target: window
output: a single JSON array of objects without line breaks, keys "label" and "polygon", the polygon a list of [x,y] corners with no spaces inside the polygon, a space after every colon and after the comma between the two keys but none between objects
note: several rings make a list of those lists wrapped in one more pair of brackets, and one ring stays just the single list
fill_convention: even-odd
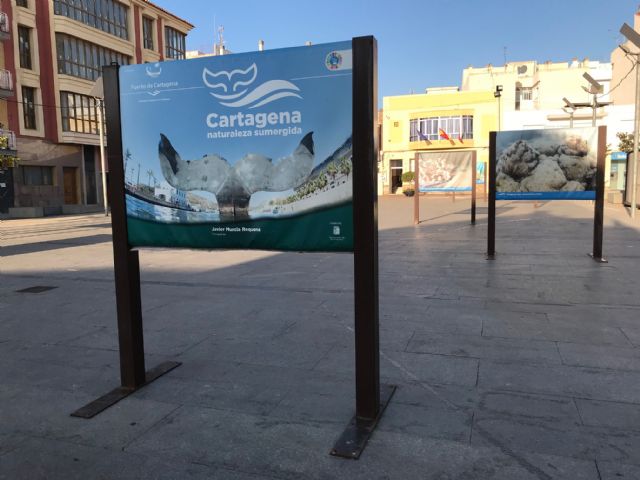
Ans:
[{"label": "window", "polygon": [[525,101],[528,100],[532,100],[533,98],[533,89],[524,87],[521,90],[521,100]]},{"label": "window", "polygon": [[473,116],[469,115],[464,115],[466,116],[462,116],[462,139],[473,139]]},{"label": "window", "polygon": [[98,134],[98,124],[97,105],[95,99],[89,96],[71,92],[61,91],[60,98],[62,125],[63,132],[74,132],[92,134]]},{"label": "window", "polygon": [[170,27],[165,27],[166,57],[173,59],[185,59],[185,35]]},{"label": "window", "polygon": [[127,20],[128,12],[128,7],[114,0],[54,0],[54,14],[64,16],[124,39],[128,39],[128,24]]},{"label": "window", "polygon": [[24,125],[25,129],[36,129],[35,95],[35,88],[23,86],[22,89],[22,99],[23,113]]},{"label": "window", "polygon": [[25,26],[19,25],[18,28],[19,50],[20,67],[27,69],[32,69],[31,48],[31,29]]},{"label": "window", "polygon": [[473,116],[469,115],[452,116],[430,117],[410,120],[410,142],[425,140],[433,141],[441,139],[440,130],[444,131],[450,139],[473,139]]},{"label": "window", "polygon": [[126,65],[130,63],[129,57],[123,54],[65,34],[56,33],[56,42],[58,65],[58,73],[70,75],[91,80],[96,80],[101,74],[101,69],[103,65],[108,65],[114,62],[122,65]]},{"label": "window", "polygon": [[16,0],[16,5],[21,7],[28,8],[28,0]]},{"label": "window", "polygon": [[144,16],[142,17],[143,29],[143,44],[145,49],[154,50],[153,33],[153,19]]},{"label": "window", "polygon": [[45,166],[21,166],[20,168],[22,172],[22,181],[24,185],[38,186],[47,185],[53,185],[53,167]]}]

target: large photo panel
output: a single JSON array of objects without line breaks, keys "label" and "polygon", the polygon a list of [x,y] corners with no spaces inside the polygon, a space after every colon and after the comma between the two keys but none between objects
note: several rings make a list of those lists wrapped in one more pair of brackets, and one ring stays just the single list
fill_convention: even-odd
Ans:
[{"label": "large photo panel", "polygon": [[550,200],[554,199],[591,200],[596,199],[596,181],[598,140],[597,129],[594,127],[584,128],[530,130],[498,132],[496,136],[496,200]]},{"label": "large photo panel", "polygon": [[352,188],[352,44],[346,42],[120,67],[121,118],[128,232],[130,246],[162,246],[196,248],[247,248],[304,251],[353,251]]},{"label": "large photo panel", "polygon": [[472,167],[473,151],[455,151],[453,152],[424,152],[419,154],[419,192],[464,192],[472,190]]}]

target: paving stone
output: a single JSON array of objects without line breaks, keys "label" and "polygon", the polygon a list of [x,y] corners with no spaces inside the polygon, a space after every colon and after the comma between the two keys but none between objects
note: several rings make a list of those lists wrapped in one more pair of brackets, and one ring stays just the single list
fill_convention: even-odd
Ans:
[{"label": "paving stone", "polygon": [[[474,359],[450,356],[391,351],[381,352],[380,363],[381,375],[392,381],[421,381],[438,384],[450,384],[468,386],[475,386],[477,379],[478,360]],[[337,347],[332,350],[314,367],[319,370],[334,372],[354,372],[354,349]]]},{"label": "paving stone", "polygon": [[70,392],[47,388],[4,385],[0,396],[3,406],[3,420],[0,426],[0,431],[6,434],[44,437],[61,441],[106,448],[121,449],[134,439],[178,407],[172,404],[140,399],[130,396],[92,419],[83,419],[69,416],[71,413],[96,398],[82,392]]},{"label": "paving stone", "polygon": [[640,466],[627,464],[619,462],[603,461],[598,461],[597,464],[601,480],[635,480],[640,478]]},{"label": "paving stone", "polygon": [[190,479],[201,480],[216,478],[216,470],[203,465],[170,461],[160,457],[135,455],[117,451],[44,439],[31,439],[12,452],[1,458],[0,480],[41,480],[62,479],[69,480],[108,479],[137,480],[141,478],[160,480]]},{"label": "paving stone", "polygon": [[209,339],[201,342],[192,348],[181,357],[187,361],[192,358],[200,359],[205,358],[211,362],[223,361],[230,362],[238,362],[251,364],[280,366],[282,367],[291,366],[302,369],[312,369],[328,352],[333,347],[326,343],[310,341],[302,343],[284,338],[278,338],[274,340],[268,339],[241,340],[235,341],[228,340]]},{"label": "paving stone", "polygon": [[434,333],[425,334],[417,332],[411,339],[406,351],[410,352],[439,354],[473,358],[492,359],[508,362],[523,363],[543,363],[557,364],[561,363],[556,344],[552,342],[497,338],[469,335],[453,335]]},{"label": "paving stone", "polygon": [[225,381],[205,381],[201,379],[195,381],[177,377],[173,375],[165,375],[160,380],[148,385],[135,394],[136,399],[146,399],[174,404],[206,407],[254,414],[267,415],[279,406],[284,399],[294,387],[293,385],[275,385],[238,382],[231,378]]},{"label": "paving stone", "polygon": [[[167,357],[181,354],[198,345],[211,336],[208,332],[193,333],[189,332],[182,332],[177,336],[175,332],[151,330],[143,333],[145,350],[152,354],[166,355]],[[118,331],[110,328],[100,328],[84,335],[65,342],[64,344],[76,347],[94,348],[108,350],[118,350]]]},{"label": "paving stone", "polygon": [[433,408],[396,403],[392,399],[383,416],[377,428],[381,431],[397,432],[424,438],[438,438],[451,440],[463,443],[470,441],[473,414],[467,411],[450,409]]},{"label": "paving stone", "polygon": [[494,392],[487,392],[482,395],[479,408],[483,415],[496,414],[507,417],[546,421],[550,422],[563,423],[570,425],[581,425],[581,418],[573,399],[569,397],[548,396],[518,393]]},{"label": "paving stone", "polygon": [[624,429],[625,430],[640,430],[640,404],[598,401],[583,399],[576,399],[575,401],[585,425]]},{"label": "paving stone", "polygon": [[509,319],[497,318],[489,318],[484,321],[483,335],[492,337],[515,338],[589,344],[602,345],[614,345],[626,347],[633,346],[619,327],[608,325],[604,322],[599,325],[585,325],[578,322],[556,321],[552,323],[541,314],[533,317],[522,314]]},{"label": "paving stone", "polygon": [[516,451],[525,451],[556,455],[587,460],[595,458],[611,461],[618,461],[635,464],[640,463],[640,433],[630,432],[613,431],[583,426],[574,426],[538,420],[530,421],[519,418],[510,418],[497,415],[490,415],[479,413],[474,417],[472,445],[493,445],[496,441],[509,447]]},{"label": "paving stone", "polygon": [[601,368],[607,369],[640,371],[640,349],[617,346],[611,346],[589,345],[570,343],[558,343],[558,349],[562,358],[562,362],[567,365]]},{"label": "paving stone", "polygon": [[581,397],[585,398],[636,403],[640,403],[640,373],[579,367],[561,366],[515,365],[484,361],[480,363],[479,376],[479,386],[484,389],[548,394]]}]

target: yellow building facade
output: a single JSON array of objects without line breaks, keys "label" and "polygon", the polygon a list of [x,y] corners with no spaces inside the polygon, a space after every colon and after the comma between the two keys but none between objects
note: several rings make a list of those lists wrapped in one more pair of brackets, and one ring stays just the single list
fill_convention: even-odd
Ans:
[{"label": "yellow building facade", "polygon": [[378,194],[394,194],[400,191],[401,175],[406,172],[415,170],[414,161],[416,154],[420,152],[476,150],[478,164],[488,162],[489,132],[497,129],[498,110],[499,104],[492,91],[459,91],[456,87],[448,88],[427,89],[427,93],[384,97],[381,122],[382,127],[378,168]]}]

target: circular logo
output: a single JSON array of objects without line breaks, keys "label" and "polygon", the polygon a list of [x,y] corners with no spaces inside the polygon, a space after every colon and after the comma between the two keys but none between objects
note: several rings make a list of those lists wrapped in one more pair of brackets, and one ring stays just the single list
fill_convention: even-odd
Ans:
[{"label": "circular logo", "polygon": [[338,51],[333,51],[326,56],[325,63],[326,67],[330,70],[335,70],[339,69],[342,64],[343,60],[342,56]]}]

